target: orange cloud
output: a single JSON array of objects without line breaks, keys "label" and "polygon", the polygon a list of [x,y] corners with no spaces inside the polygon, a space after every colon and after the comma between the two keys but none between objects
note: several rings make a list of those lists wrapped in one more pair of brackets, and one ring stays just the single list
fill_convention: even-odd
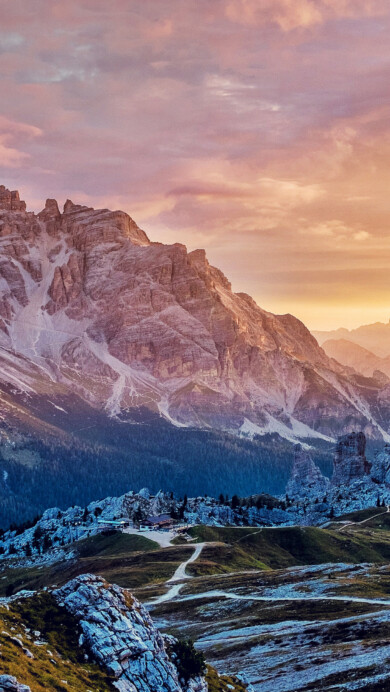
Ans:
[{"label": "orange cloud", "polygon": [[226,7],[226,15],[230,20],[241,24],[256,25],[262,25],[274,22],[285,32],[291,31],[298,28],[307,28],[324,22],[332,18],[371,16],[380,16],[388,11],[385,0],[230,0]]}]

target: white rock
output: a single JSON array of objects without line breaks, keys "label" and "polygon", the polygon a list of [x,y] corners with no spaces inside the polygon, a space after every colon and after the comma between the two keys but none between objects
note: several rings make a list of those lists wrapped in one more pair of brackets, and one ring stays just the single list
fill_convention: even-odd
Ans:
[{"label": "white rock", "polygon": [[79,620],[83,635],[83,643],[91,653],[94,659],[116,678],[115,687],[122,692],[206,692],[207,688],[202,678],[190,682],[185,691],[179,683],[177,669],[169,657],[165,639],[155,627],[146,609],[127,591],[116,586],[110,586],[103,578],[90,575],[81,575],[54,593],[55,598],[60,602]]}]

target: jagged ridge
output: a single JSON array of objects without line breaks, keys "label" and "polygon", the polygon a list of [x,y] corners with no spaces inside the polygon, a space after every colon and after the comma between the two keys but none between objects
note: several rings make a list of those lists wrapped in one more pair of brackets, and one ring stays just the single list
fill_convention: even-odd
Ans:
[{"label": "jagged ridge", "polygon": [[334,438],[337,434],[359,428],[369,435],[387,437],[390,388],[376,380],[359,379],[328,358],[302,323],[291,315],[276,316],[259,308],[248,295],[233,293],[229,282],[220,271],[209,264],[202,249],[190,253],[179,243],[168,246],[152,242],[129,216],[121,211],[95,210],[67,201],[61,214],[56,201],[49,198],[39,215],[27,212],[18,195],[3,189],[0,204],[0,378],[21,390],[55,396],[57,391],[72,390],[95,406],[104,407],[111,416],[136,406],[147,406],[179,425],[220,428],[250,434],[276,432],[291,440],[313,436]]}]

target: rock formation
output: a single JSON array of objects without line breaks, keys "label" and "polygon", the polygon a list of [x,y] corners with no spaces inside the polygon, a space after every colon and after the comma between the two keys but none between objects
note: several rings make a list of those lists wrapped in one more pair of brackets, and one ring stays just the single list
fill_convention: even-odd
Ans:
[{"label": "rock formation", "polygon": [[[99,521],[112,521],[113,517],[126,523],[132,524],[152,516],[168,515],[172,512],[178,517],[182,511],[183,520],[188,524],[224,525],[235,525],[250,524],[255,526],[263,524],[283,524],[292,522],[292,517],[280,507],[281,502],[271,496],[265,496],[261,507],[256,507],[249,501],[246,508],[238,507],[232,509],[229,505],[220,504],[220,500],[209,496],[188,498],[184,508],[182,499],[175,498],[171,493],[158,492],[155,496],[146,497],[144,489],[138,493],[131,491],[119,497],[110,497],[90,503],[87,507],[73,506],[61,511],[58,507],[48,508],[34,525],[22,531],[17,531],[13,528],[6,531],[0,536],[0,564],[16,553],[26,564],[35,563],[56,562],[73,558],[73,554],[66,551],[65,546],[87,537],[100,533],[102,527]],[[45,548],[45,539],[49,539],[50,551]],[[266,507],[271,501],[271,508]]]},{"label": "rock formation", "polygon": [[316,524],[323,522],[324,517],[335,516],[380,505],[390,505],[390,445],[386,444],[370,464],[365,455],[366,438],[363,432],[355,432],[340,437],[336,446],[333,465],[333,473],[330,482],[323,476],[311,459],[309,453],[296,446],[294,463],[291,477],[286,487],[286,491],[293,504],[288,506],[288,513],[296,514],[295,523]]},{"label": "rock formation", "polygon": [[383,450],[380,451],[375,457],[371,467],[370,474],[373,480],[378,483],[383,484],[390,486],[390,445],[386,444]]},{"label": "rock formation", "polygon": [[10,675],[0,675],[0,692],[31,692],[30,687],[19,683],[15,677]]},{"label": "rock formation", "polygon": [[289,497],[297,500],[305,498],[312,500],[317,499],[322,500],[328,489],[329,485],[329,481],[322,473],[311,458],[310,453],[299,444],[294,447],[294,462],[291,477],[286,488],[286,492]]},{"label": "rock formation", "polygon": [[18,191],[11,191],[7,189],[4,185],[0,185],[0,210],[17,211],[26,211],[26,203],[20,200],[19,193]]},{"label": "rock formation", "polygon": [[0,379],[29,393],[49,393],[52,402],[58,391],[74,393],[113,416],[135,407],[146,407],[181,425],[217,428],[249,434],[276,432],[294,441],[306,437],[332,437],[358,426],[374,437],[382,437],[390,419],[390,390],[375,381],[366,389],[350,372],[329,359],[302,323],[291,315],[276,316],[260,308],[247,294],[233,292],[224,274],[209,264],[203,249],[188,253],[184,245],[153,243],[128,215],[122,211],[96,210],[67,201],[61,214],[56,201],[49,198],[39,215],[27,212],[17,193],[0,187]]},{"label": "rock formation", "polygon": [[155,627],[147,611],[128,591],[116,586],[108,584],[103,578],[92,575],[82,575],[54,592],[55,599],[78,619],[83,633],[82,643],[96,661],[116,679],[114,686],[122,692],[207,692],[207,684],[203,678],[192,680],[182,686],[177,669],[167,652],[174,639],[166,640]]},{"label": "rock formation", "polygon": [[365,456],[366,439],[364,433],[361,432],[357,433],[351,433],[338,439],[334,460],[333,474],[331,481],[332,486],[337,486],[346,485],[357,480],[360,480],[369,474],[370,470],[370,465]]}]

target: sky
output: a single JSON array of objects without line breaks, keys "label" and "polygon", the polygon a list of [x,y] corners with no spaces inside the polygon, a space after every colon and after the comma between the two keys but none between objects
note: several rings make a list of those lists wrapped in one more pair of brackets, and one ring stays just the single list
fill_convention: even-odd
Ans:
[{"label": "sky", "polygon": [[313,329],[347,328],[390,318],[390,5],[388,0],[87,0],[0,0],[0,183],[19,191],[31,210],[40,211],[47,197],[126,210],[154,241],[183,243],[190,249],[205,247],[210,262],[224,270],[235,290],[250,293],[262,308],[278,313],[293,313]]}]

